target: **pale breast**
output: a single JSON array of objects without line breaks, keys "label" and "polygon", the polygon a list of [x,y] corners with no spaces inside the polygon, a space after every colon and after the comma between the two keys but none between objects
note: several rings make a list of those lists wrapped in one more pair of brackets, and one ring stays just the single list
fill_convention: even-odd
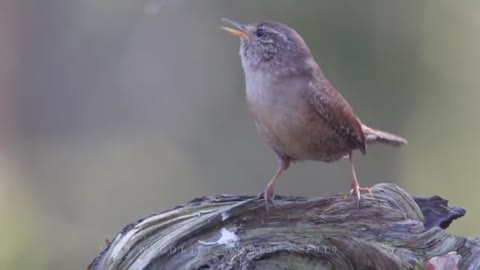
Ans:
[{"label": "pale breast", "polygon": [[304,80],[297,80],[293,79],[280,85],[267,76],[263,76],[259,71],[252,74],[246,74],[246,92],[249,108],[255,120],[256,127],[258,132],[264,139],[278,154],[290,157],[295,160],[311,160],[332,161],[337,159],[348,152],[341,151],[343,146],[341,141],[333,131],[307,101],[301,91]]}]

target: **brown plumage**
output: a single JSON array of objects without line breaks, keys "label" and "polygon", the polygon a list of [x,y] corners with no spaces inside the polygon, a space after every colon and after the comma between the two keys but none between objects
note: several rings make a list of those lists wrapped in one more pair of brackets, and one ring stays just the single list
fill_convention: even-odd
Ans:
[{"label": "brown plumage", "polygon": [[358,184],[352,160],[352,151],[357,149],[366,154],[367,144],[378,143],[399,146],[408,143],[403,138],[383,131],[376,130],[366,126],[357,118],[348,102],[331,84],[325,77],[313,58],[309,49],[299,34],[291,28],[281,23],[270,22],[248,25],[243,25],[227,19],[223,20],[237,28],[223,27],[226,31],[241,38],[240,56],[245,76],[247,102],[259,134],[273,149],[277,155],[280,164],[274,176],[267,185],[263,194],[267,204],[273,201],[273,186],[282,172],[287,169],[291,161],[313,160],[327,162],[332,162],[349,155],[352,175],[351,193],[357,197],[357,207],[362,192],[370,192],[368,188],[361,188]]}]

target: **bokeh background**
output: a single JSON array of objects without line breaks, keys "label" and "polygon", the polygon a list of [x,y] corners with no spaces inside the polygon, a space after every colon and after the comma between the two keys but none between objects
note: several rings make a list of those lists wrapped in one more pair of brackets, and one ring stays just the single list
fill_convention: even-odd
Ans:
[{"label": "bokeh background", "polygon": [[[289,24],[302,34],[326,75],[348,100],[365,123],[403,135],[410,141],[404,151],[374,145],[366,156],[356,155],[357,174],[363,186],[382,182],[396,182],[413,194],[428,196],[438,194],[449,199],[451,204],[465,207],[469,213],[448,230],[453,233],[471,236],[479,236],[478,178],[480,139],[480,75],[480,2],[440,0],[421,1],[291,0],[240,1],[212,0],[78,0],[1,0],[0,5],[0,215],[0,269],[84,269],[104,245],[104,239],[112,238],[125,224],[152,213],[181,204],[195,197],[222,193],[255,194],[262,190],[277,166],[272,152],[257,136],[245,105],[243,76],[238,55],[239,41],[220,30],[220,18],[226,17],[245,22],[276,20]],[[291,167],[278,183],[277,193],[310,196],[319,196],[348,191],[350,178],[347,161],[332,164],[302,163]]]}]

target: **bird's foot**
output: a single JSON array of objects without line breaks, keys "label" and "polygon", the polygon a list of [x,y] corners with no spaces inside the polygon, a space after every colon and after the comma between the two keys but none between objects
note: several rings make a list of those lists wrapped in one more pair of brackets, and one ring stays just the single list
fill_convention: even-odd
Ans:
[{"label": "bird's foot", "polygon": [[356,207],[359,208],[359,206],[361,198],[361,194],[365,194],[366,193],[373,197],[373,195],[369,187],[361,187],[357,185],[354,186],[353,185],[349,193],[351,197],[353,194],[356,198]]},{"label": "bird's foot", "polygon": [[265,204],[265,206],[268,213],[269,210],[269,206],[270,202],[274,207],[277,207],[277,204],[275,203],[273,191],[273,187],[271,187],[267,186],[264,191],[258,194],[257,198],[262,199],[263,197]]}]

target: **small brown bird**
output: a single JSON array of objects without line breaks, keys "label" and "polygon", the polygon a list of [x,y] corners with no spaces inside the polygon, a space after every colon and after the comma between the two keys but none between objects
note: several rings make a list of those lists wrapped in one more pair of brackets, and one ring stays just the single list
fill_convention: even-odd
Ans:
[{"label": "small brown bird", "polygon": [[273,203],[273,188],[281,173],[286,170],[291,162],[309,160],[332,162],[348,156],[350,163],[352,177],[350,193],[356,196],[358,208],[361,193],[370,193],[370,189],[360,187],[356,176],[352,158],[352,150],[359,149],[364,155],[368,144],[379,143],[397,146],[408,144],[406,140],[398,136],[368,127],[361,122],[345,99],[332,85],[323,74],[301,36],[292,28],[277,22],[264,22],[256,24],[244,25],[229,19],[221,19],[236,28],[222,27],[226,31],[241,38],[240,55],[246,82],[246,94],[248,106],[253,116],[258,133],[274,149],[279,161],[279,166],[275,174],[266,186],[263,194],[267,207],[269,202]]}]

